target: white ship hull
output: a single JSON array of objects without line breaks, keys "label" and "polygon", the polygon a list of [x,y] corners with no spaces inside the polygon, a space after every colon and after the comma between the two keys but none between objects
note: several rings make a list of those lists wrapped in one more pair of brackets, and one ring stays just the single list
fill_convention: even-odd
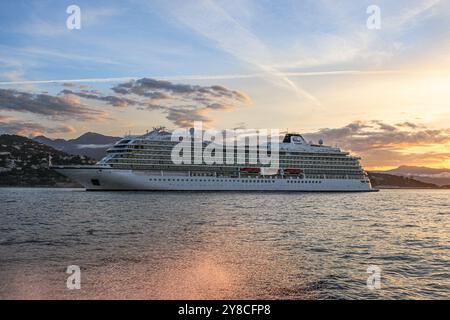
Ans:
[{"label": "white ship hull", "polygon": [[92,191],[97,190],[142,190],[155,191],[159,190],[176,191],[298,191],[311,192],[315,191],[324,192],[366,192],[375,191],[371,186],[370,182],[356,179],[313,179],[291,178],[257,177],[259,178],[239,178],[204,176],[190,176],[186,173],[171,174],[165,172],[157,174],[142,170],[132,170],[116,169],[96,167],[52,167],[58,172],[78,182],[88,190]]}]

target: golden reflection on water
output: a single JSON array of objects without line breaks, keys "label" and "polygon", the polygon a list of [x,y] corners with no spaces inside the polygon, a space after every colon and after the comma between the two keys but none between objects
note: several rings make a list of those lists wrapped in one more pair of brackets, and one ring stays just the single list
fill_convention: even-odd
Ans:
[{"label": "golden reflection on water", "polygon": [[173,260],[155,264],[151,260],[147,263],[127,264],[116,264],[109,267],[111,271],[106,274],[94,270],[89,276],[92,282],[87,285],[87,295],[91,298],[103,297],[108,298],[147,299],[231,299],[254,298],[257,294],[254,279],[272,279],[270,273],[283,272],[287,265],[273,258],[270,248],[255,245],[248,246],[233,244],[224,244],[219,248],[206,248],[183,253]]},{"label": "golden reflection on water", "polygon": [[150,276],[155,285],[151,289],[147,291],[147,295],[160,299],[213,299],[228,298],[234,296],[246,279],[245,269],[238,270],[234,267],[222,263],[215,254],[207,253],[195,256],[187,257],[181,261],[177,261],[163,270],[155,274]]},{"label": "golden reflection on water", "polygon": [[268,247],[254,246],[232,245],[228,244],[218,248],[211,248],[184,252],[176,258],[160,262],[151,259],[140,262],[132,261],[120,261],[107,264],[103,266],[82,267],[81,290],[69,290],[65,288],[67,275],[64,270],[51,268],[44,270],[37,268],[18,271],[14,276],[10,277],[6,296],[21,299],[230,299],[255,298],[258,289],[255,285],[254,278],[271,280],[270,274],[282,272],[287,268],[287,264],[277,260]]},{"label": "golden reflection on water", "polygon": [[[34,190],[22,193],[11,192],[7,197],[19,199],[14,203],[4,203],[3,232],[0,236],[0,298],[25,299],[273,299],[333,298],[338,299],[383,298],[388,299],[411,298],[446,298],[450,292],[448,273],[450,221],[448,191],[385,191],[375,194],[281,194],[264,195],[256,194],[210,194],[207,198],[200,194],[164,194],[173,201],[161,201],[158,194],[136,194],[136,208],[129,210],[129,194],[101,194],[77,193],[69,197],[80,197],[65,215],[59,214],[59,203],[67,198],[67,192],[48,194]],[[366,289],[367,267],[374,264],[382,268],[382,290],[374,292]],[[81,290],[67,290],[65,268],[72,263],[82,268]],[[125,205],[115,211],[95,212],[95,217],[88,209],[100,196],[106,199],[110,207]],[[41,198],[54,205],[54,210],[41,209],[28,200]],[[81,203],[87,207],[78,208]]]}]

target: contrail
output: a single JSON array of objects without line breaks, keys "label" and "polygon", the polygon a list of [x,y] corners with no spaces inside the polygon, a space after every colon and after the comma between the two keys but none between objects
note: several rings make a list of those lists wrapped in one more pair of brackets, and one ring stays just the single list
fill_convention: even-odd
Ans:
[{"label": "contrail", "polygon": [[171,8],[170,13],[177,20],[188,28],[209,40],[216,47],[254,68],[265,75],[264,78],[279,86],[287,87],[298,95],[311,101],[316,105],[320,105],[320,101],[312,95],[292,81],[286,76],[280,76],[280,72],[274,67],[267,64],[272,60],[270,51],[264,43],[253,33],[242,25],[229,14],[219,5],[212,1],[206,1],[202,2],[194,1],[185,1],[175,7]]},{"label": "contrail", "polygon": [[96,78],[74,79],[68,79],[46,80],[31,80],[3,82],[0,82],[0,85],[18,85],[37,84],[41,84],[64,83],[76,83],[99,82],[106,82],[123,81],[127,81],[135,79],[138,79],[138,77],[121,77],[119,78]]},{"label": "contrail", "polygon": [[[145,77],[143,76],[131,76],[127,77],[117,77],[95,78],[69,79],[41,80],[30,80],[16,81],[0,82],[0,85],[17,85],[40,84],[65,83],[101,83],[136,80]],[[335,71],[303,72],[279,72],[275,74],[280,77],[304,77],[319,76],[342,75],[372,75],[395,74],[402,74],[406,71],[394,70],[337,70]],[[217,80],[238,79],[242,79],[264,77],[266,73],[254,73],[252,74],[235,74],[213,75],[189,75],[167,76],[151,76],[154,78],[163,80],[178,81],[201,80]]]}]

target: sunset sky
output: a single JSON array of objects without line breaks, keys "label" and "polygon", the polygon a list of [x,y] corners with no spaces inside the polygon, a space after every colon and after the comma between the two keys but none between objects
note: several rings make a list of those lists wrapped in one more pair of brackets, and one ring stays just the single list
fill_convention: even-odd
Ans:
[{"label": "sunset sky", "polygon": [[[138,134],[161,124],[169,128],[190,125],[193,120],[201,120],[211,128],[275,128],[301,132],[310,140],[324,139],[326,144],[336,145],[361,156],[367,169],[386,169],[404,165],[413,165],[450,168],[450,1],[429,0],[369,1],[310,1],[296,0],[286,1],[244,0],[202,1],[198,0],[168,1],[2,1],[0,5],[0,133],[14,133],[28,136],[41,134],[54,138],[74,138],[88,131],[120,136],[128,132]],[[81,8],[81,30],[68,30],[66,8],[74,3]],[[375,4],[381,9],[381,29],[367,29],[367,7]]]}]

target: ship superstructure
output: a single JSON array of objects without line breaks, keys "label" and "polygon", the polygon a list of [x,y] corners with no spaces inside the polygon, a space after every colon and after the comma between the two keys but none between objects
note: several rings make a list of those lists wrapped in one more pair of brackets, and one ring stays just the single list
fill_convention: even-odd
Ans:
[{"label": "ship superstructure", "polygon": [[[88,190],[222,190],[294,191],[373,191],[367,174],[361,166],[359,158],[337,148],[323,145],[322,140],[317,144],[308,142],[298,133],[286,133],[279,143],[277,169],[263,165],[251,158],[254,153],[250,147],[236,149],[234,161],[226,161],[210,164],[195,158],[198,154],[191,153],[192,161],[188,163],[173,163],[172,151],[179,141],[172,138],[172,134],[163,128],[158,128],[141,136],[127,136],[108,149],[105,157],[93,166],[53,166],[55,170],[79,182]],[[238,153],[245,154],[246,159],[245,163],[238,163]],[[204,150],[212,141],[203,141],[201,145]]]}]

